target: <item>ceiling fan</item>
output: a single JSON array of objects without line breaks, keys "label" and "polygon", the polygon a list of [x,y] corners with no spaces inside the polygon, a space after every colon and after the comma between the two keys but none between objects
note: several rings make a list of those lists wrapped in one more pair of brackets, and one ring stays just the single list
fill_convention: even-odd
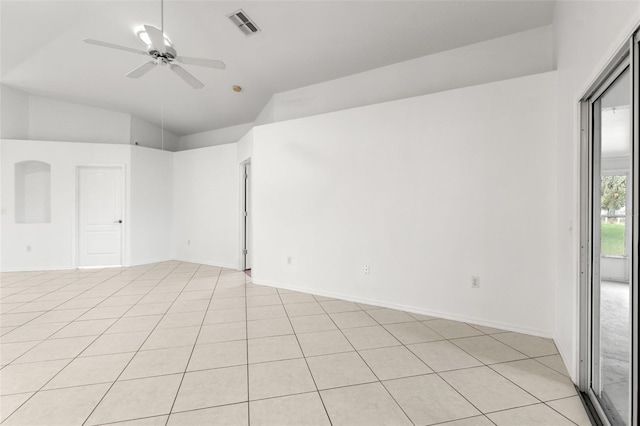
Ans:
[{"label": "ceiling fan", "polygon": [[149,56],[151,60],[137,67],[125,75],[132,78],[140,78],[156,66],[167,66],[176,74],[194,89],[199,89],[205,86],[201,82],[185,69],[174,62],[177,62],[188,65],[193,65],[223,70],[227,67],[223,61],[218,60],[178,56],[176,50],[164,33],[164,22],[163,1],[161,1],[161,30],[151,25],[144,25],[144,30],[148,37],[147,49],[146,51],[92,39],[84,39],[86,43],[104,47],[116,49],[138,54]]}]

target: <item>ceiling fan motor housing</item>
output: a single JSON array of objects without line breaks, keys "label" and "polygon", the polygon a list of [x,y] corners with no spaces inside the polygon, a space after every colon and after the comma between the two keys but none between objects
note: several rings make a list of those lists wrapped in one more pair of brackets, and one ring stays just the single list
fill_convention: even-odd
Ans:
[{"label": "ceiling fan motor housing", "polygon": [[174,61],[177,56],[177,52],[173,47],[165,45],[164,48],[165,52],[161,52],[154,48],[150,46],[147,51],[149,55],[155,59],[163,59],[168,62]]}]

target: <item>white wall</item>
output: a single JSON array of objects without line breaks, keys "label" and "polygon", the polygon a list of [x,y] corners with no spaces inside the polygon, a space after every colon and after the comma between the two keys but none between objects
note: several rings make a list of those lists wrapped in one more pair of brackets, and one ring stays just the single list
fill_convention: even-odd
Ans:
[{"label": "white wall", "polygon": [[174,198],[173,202],[174,232],[173,246],[175,251],[174,259],[223,266],[236,269],[238,265],[238,258],[239,176],[239,168],[237,157],[236,144],[223,145],[174,153]]},{"label": "white wall", "polygon": [[273,123],[277,121],[283,121],[281,120],[275,120],[275,109],[276,95],[273,95],[261,111],[254,121],[255,126],[266,124]]},{"label": "white wall", "polygon": [[[128,145],[19,140],[1,140],[2,251],[0,261],[0,270],[62,269],[75,267],[76,165],[123,164],[126,171],[125,251],[123,261],[125,265],[147,263],[168,260],[176,256],[181,259],[236,268],[238,264],[239,173],[237,145],[232,144],[177,153]],[[15,224],[15,163],[26,160],[37,160],[51,164],[51,224]]]},{"label": "white wall", "polygon": [[[110,145],[104,144],[14,140],[0,140],[1,160],[1,217],[2,249],[0,261],[0,270],[66,269],[75,267],[76,173],[76,165],[124,165],[127,173],[125,181],[129,183],[130,157],[130,147],[126,145]],[[14,166],[16,162],[34,160],[45,162],[51,165],[51,223],[29,223],[15,224],[15,197]],[[125,237],[131,230],[127,221],[125,227]],[[128,252],[125,252],[125,263],[129,263]],[[27,246],[31,246],[31,251],[27,251]]]},{"label": "white wall", "polygon": [[28,96],[24,93],[0,83],[0,139],[28,139],[29,127]]},{"label": "white wall", "polygon": [[557,345],[574,380],[577,380],[578,362],[578,329],[579,231],[579,100],[616,51],[626,40],[640,20],[640,1],[607,1],[577,2],[561,1],[556,3],[554,18],[555,45],[558,74],[557,100],[558,104],[557,189],[558,219],[557,252],[558,273],[555,294],[555,309],[556,321],[554,333]]},{"label": "white wall", "polygon": [[[253,176],[254,281],[443,316],[547,336],[553,336],[554,314],[556,181],[555,170],[555,76],[553,72],[257,127],[254,129],[252,162]],[[471,276],[481,276],[481,288],[471,289]],[[363,274],[363,265],[370,265],[370,275]]]},{"label": "white wall", "polygon": [[132,146],[131,151],[131,206],[130,225],[131,249],[130,264],[137,264],[152,263],[171,259],[172,253],[173,185],[173,153],[136,146]]},{"label": "white wall", "polygon": [[256,120],[256,124],[263,124],[367,105],[501,80],[554,70],[552,31],[550,25],[527,31],[411,60],[302,88],[275,94]]},{"label": "white wall", "polygon": [[56,100],[33,96],[29,96],[29,127],[28,140],[39,140],[73,142],[121,144],[129,144],[131,116],[127,114]]},{"label": "white wall", "polygon": [[234,143],[241,139],[244,135],[252,129],[254,123],[246,123],[238,125],[199,133],[197,133],[181,137],[179,142],[180,150],[194,149],[225,144]]},{"label": "white wall", "polygon": [[129,144],[142,146],[170,151],[178,151],[180,147],[180,138],[167,130],[163,130],[157,125],[128,114],[27,94],[4,85],[0,85],[2,100],[0,138],[51,141],[91,143]]},{"label": "white wall", "polygon": [[251,158],[252,153],[253,149],[253,129],[252,129],[244,135],[237,143],[237,159],[239,164],[242,163]]},{"label": "white wall", "polygon": [[[14,140],[1,140],[1,149],[2,251],[0,261],[0,270],[64,269],[76,267],[76,221],[76,166],[81,165],[123,165],[125,169],[125,190],[126,204],[124,222],[125,251],[123,257],[124,265],[150,263],[172,259],[173,183],[173,157],[171,152],[127,145]],[[15,163],[26,160],[37,160],[51,164],[51,223],[15,223]],[[31,246],[31,252],[27,251],[27,246]]]},{"label": "white wall", "polygon": [[165,130],[158,126],[134,116],[131,116],[130,136],[129,140],[132,145],[136,145],[145,147],[159,149],[167,151],[178,151],[180,148],[180,138],[165,129]]}]

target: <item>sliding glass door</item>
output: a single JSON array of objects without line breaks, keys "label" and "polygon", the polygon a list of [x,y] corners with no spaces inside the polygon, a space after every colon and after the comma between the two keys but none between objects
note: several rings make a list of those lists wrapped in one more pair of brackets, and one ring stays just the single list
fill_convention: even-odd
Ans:
[{"label": "sliding glass door", "polygon": [[630,207],[628,194],[632,193],[629,176],[631,169],[631,101],[629,69],[627,65],[623,71],[592,104],[594,153],[593,176],[593,217],[592,230],[593,236],[592,259],[593,264],[592,287],[593,300],[592,305],[593,332],[592,353],[592,388],[612,425],[629,425],[630,415],[630,303],[631,295],[629,267]]},{"label": "sliding glass door", "polygon": [[581,388],[589,397],[604,424],[619,425],[634,425],[637,420],[637,404],[633,402],[637,394],[637,341],[634,334],[637,329],[637,258],[638,245],[637,220],[638,121],[637,117],[638,75],[636,44],[630,44],[630,49],[622,51],[617,60],[582,103],[583,127],[583,190],[582,287],[583,315]]}]

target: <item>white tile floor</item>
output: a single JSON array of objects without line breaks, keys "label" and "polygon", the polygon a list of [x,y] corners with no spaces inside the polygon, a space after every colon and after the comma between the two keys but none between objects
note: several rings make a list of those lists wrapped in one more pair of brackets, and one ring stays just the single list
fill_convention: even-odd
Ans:
[{"label": "white tile floor", "polygon": [[129,268],[96,270],[2,273],[1,293],[0,418],[2,425],[94,425],[98,424],[141,425],[436,425],[589,425],[589,421],[551,340],[420,315],[256,285],[242,272],[175,261]]}]

